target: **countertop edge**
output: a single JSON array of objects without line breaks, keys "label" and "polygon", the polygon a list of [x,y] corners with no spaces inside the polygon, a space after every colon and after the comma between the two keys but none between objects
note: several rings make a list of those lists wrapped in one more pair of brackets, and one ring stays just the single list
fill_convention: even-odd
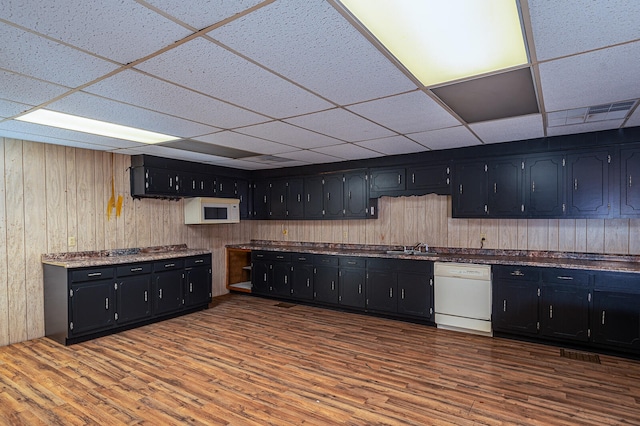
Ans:
[{"label": "countertop edge", "polygon": [[43,256],[41,263],[54,266],[63,267],[67,269],[89,267],[105,266],[156,261],[160,260],[211,254],[211,250],[205,249],[185,249],[163,252],[139,253],[128,255],[119,255],[93,258],[63,259],[58,260],[52,259],[48,259]]}]

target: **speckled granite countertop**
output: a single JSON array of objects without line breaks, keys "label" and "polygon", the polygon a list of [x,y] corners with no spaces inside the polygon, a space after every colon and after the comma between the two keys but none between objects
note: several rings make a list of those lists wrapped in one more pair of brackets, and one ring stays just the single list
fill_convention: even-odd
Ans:
[{"label": "speckled granite countertop", "polygon": [[78,268],[144,262],[199,255],[212,253],[210,250],[200,249],[190,249],[184,244],[179,245],[159,246],[154,247],[122,249],[82,252],[75,252],[48,254],[43,254],[41,258],[42,263],[69,268]]},{"label": "speckled granite countertop", "polygon": [[586,253],[575,253],[536,251],[502,250],[430,247],[428,255],[397,254],[387,254],[388,250],[402,250],[403,246],[366,245],[348,244],[285,242],[276,242],[260,240],[253,240],[249,243],[243,244],[228,245],[227,248],[235,248],[255,250],[298,252],[316,254],[391,258],[430,261],[435,261],[503,265],[549,267],[601,271],[640,272],[640,256],[626,255],[609,255]]}]

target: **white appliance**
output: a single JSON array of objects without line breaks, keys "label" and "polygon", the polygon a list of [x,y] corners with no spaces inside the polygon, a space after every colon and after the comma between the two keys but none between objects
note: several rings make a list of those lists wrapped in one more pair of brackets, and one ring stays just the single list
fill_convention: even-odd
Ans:
[{"label": "white appliance", "polygon": [[185,224],[209,224],[232,223],[239,223],[240,219],[239,208],[239,199],[223,198],[195,197],[197,198],[185,199],[184,204],[184,210]]},{"label": "white appliance", "polygon": [[463,331],[471,333],[492,336],[491,320],[492,302],[491,269],[490,265],[481,265],[460,263],[434,262],[434,293],[435,321],[438,327],[458,331]]}]

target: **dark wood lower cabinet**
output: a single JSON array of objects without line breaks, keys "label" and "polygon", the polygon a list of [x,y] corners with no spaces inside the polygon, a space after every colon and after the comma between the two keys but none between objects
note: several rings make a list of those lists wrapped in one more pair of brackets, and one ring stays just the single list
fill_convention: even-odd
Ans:
[{"label": "dark wood lower cabinet", "polygon": [[589,310],[590,290],[579,286],[569,285],[543,285],[541,293],[541,303],[542,307],[540,321],[540,327],[541,335],[555,339],[580,341],[587,342],[590,336],[589,323]]},{"label": "dark wood lower cabinet", "polygon": [[211,254],[192,257],[178,258],[154,262],[146,262],[83,268],[69,268],[48,264],[43,265],[44,279],[45,335],[62,344],[71,344],[136,326],[207,307],[211,297]]}]

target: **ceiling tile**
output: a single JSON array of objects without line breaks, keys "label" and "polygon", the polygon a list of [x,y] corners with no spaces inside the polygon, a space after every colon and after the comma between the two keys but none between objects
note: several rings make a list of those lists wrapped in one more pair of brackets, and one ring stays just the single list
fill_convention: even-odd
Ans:
[{"label": "ceiling tile", "polygon": [[40,0],[0,1],[0,15],[6,20],[61,41],[123,64],[128,63],[157,51],[189,35],[190,31],[155,12],[135,2],[106,1],[98,2],[79,0],[70,0],[55,2],[44,2]]},{"label": "ceiling tile", "polygon": [[288,124],[278,121],[265,123],[236,130],[237,132],[265,139],[303,149],[312,148],[335,145],[343,143],[342,141]]},{"label": "ceiling tile", "polygon": [[638,78],[638,71],[640,67],[640,41],[634,43],[548,62],[539,65],[542,92],[547,112],[582,107],[631,99],[640,97],[640,86]]},{"label": "ceiling tile", "polygon": [[265,115],[275,118],[287,117],[330,108],[332,105],[318,97],[286,81],[250,62],[224,49],[209,41],[199,38],[191,41],[141,64],[137,68],[203,93]]},{"label": "ceiling tile", "polygon": [[640,1],[621,0],[593,1],[575,0],[566,0],[550,2],[546,0],[528,0],[536,54],[539,61],[596,49],[640,38],[640,26],[637,19],[640,14]]},{"label": "ceiling tile", "polygon": [[411,133],[455,126],[461,124],[458,120],[422,91],[416,91],[409,93],[357,104],[346,108],[371,120],[387,127],[399,133]]},{"label": "ceiling tile", "polygon": [[262,154],[276,154],[291,151],[291,147],[277,143],[268,141],[250,136],[228,131],[225,131],[193,138],[195,140],[233,148]]},{"label": "ceiling tile", "polygon": [[105,97],[191,120],[217,127],[228,129],[268,121],[266,117],[177,86],[139,72],[129,70],[117,74],[109,78],[88,87],[84,91]]},{"label": "ceiling tile", "polygon": [[623,124],[623,120],[611,120],[607,121],[591,122],[581,124],[551,127],[547,128],[547,136],[553,136],[576,134],[603,130],[618,129]]},{"label": "ceiling tile", "polygon": [[335,156],[312,151],[308,150],[302,150],[294,152],[279,154],[280,157],[290,158],[296,160],[307,163],[316,164],[343,161],[343,159]]},{"label": "ceiling tile", "polygon": [[65,87],[48,83],[0,69],[0,98],[10,101],[33,105],[38,105],[50,99],[63,94],[69,90]]},{"label": "ceiling tile", "polygon": [[81,116],[85,117],[157,132],[183,138],[188,138],[220,130],[213,127],[139,108],[85,93],[77,92],[49,105],[47,109]]},{"label": "ceiling tile", "polygon": [[640,107],[637,107],[632,115],[630,116],[625,125],[625,127],[629,127],[640,126]]},{"label": "ceiling tile", "polygon": [[351,160],[371,158],[383,156],[381,154],[359,146],[354,144],[346,144],[329,147],[323,147],[314,149],[313,151],[329,155],[338,157],[345,160]]},{"label": "ceiling tile", "polygon": [[384,137],[396,135],[393,132],[343,109],[334,109],[284,120],[290,123],[319,133],[349,142],[354,142]]},{"label": "ceiling tile", "polygon": [[135,142],[112,138],[80,132],[52,127],[26,122],[13,120],[0,123],[0,131],[3,135],[7,132],[19,133],[23,135],[22,139],[46,142],[46,138],[52,138],[60,141],[65,140],[72,142],[80,142],[88,144],[87,146],[93,146],[100,150],[108,148],[128,148],[142,146],[143,144]]},{"label": "ceiling tile", "polygon": [[209,33],[212,37],[315,92],[339,104],[354,103],[408,91],[417,87],[367,40],[326,1],[279,0],[257,11]]},{"label": "ceiling tile", "polygon": [[531,69],[527,68],[519,69],[452,84],[432,89],[433,93],[438,97],[467,123],[473,123],[531,114],[539,112],[538,103],[532,77]]},{"label": "ceiling tile", "polygon": [[0,23],[0,38],[3,44],[0,50],[0,62],[15,72],[70,87],[76,87],[91,81],[116,69],[116,65],[66,46],[28,32],[23,31],[14,27]]},{"label": "ceiling tile", "polygon": [[146,145],[144,146],[132,149],[138,154],[146,154],[169,158],[191,161],[202,162],[210,162],[223,160],[223,158],[212,155],[187,151],[156,145]]},{"label": "ceiling tile", "polygon": [[413,140],[433,150],[455,148],[482,144],[468,129],[463,126],[454,127],[406,135]]},{"label": "ceiling tile", "polygon": [[477,134],[484,143],[497,143],[530,139],[544,137],[544,128],[541,114],[534,114],[526,116],[510,118],[501,120],[489,121],[470,125],[471,130]]},{"label": "ceiling tile", "polygon": [[427,149],[423,146],[403,136],[396,136],[392,137],[360,142],[359,141],[356,145],[387,155],[392,155],[412,153],[426,151]]},{"label": "ceiling tile", "polygon": [[199,30],[207,27],[261,3],[264,0],[239,0],[227,1],[211,0],[191,1],[186,8],[184,0],[145,0],[150,4],[194,28]]},{"label": "ceiling tile", "polygon": [[32,106],[26,104],[0,99],[0,116],[5,118],[12,117],[32,108]]}]

